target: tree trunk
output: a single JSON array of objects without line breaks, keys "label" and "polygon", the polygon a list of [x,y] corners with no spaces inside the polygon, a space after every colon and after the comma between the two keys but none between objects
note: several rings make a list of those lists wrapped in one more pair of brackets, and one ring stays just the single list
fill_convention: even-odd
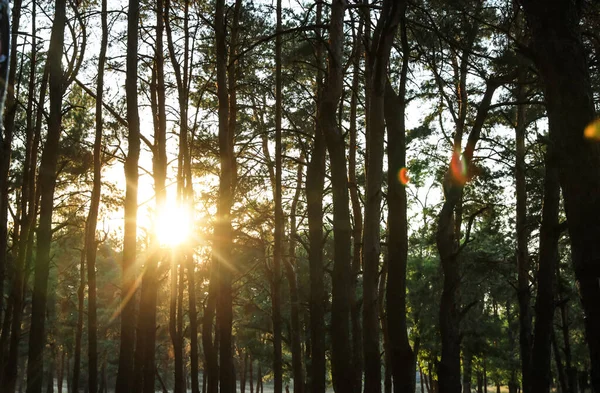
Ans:
[{"label": "tree trunk", "polygon": [[467,350],[463,348],[463,380],[462,389],[463,393],[470,393],[471,391],[472,365],[472,361],[473,355]]},{"label": "tree trunk", "polygon": [[[36,39],[32,37],[31,71],[29,78],[29,98],[27,110],[26,160],[24,166],[22,196],[22,228],[18,246],[17,259],[13,269],[12,286],[2,325],[2,332],[0,340],[0,353],[2,364],[2,375],[1,382],[10,391],[14,391],[17,378],[18,348],[20,340],[23,309],[23,301],[25,282],[25,267],[30,244],[29,239],[33,238],[36,216],[36,177],[37,155],[40,136],[41,122],[39,128],[33,124],[33,102],[35,98],[35,67],[37,55],[37,44]],[[3,293],[3,282],[5,278],[4,262],[2,260],[6,255],[3,244],[7,237],[1,233],[4,229],[0,225],[0,293]],[[48,67],[46,64],[41,88],[40,101],[44,101],[47,85],[47,73]],[[13,14],[13,28],[17,24],[20,13],[21,1],[14,2],[14,8],[18,8],[17,15]],[[36,5],[32,3],[32,32],[36,27]],[[8,198],[8,191],[4,192],[4,188],[0,188],[2,192],[0,199],[0,207],[4,202],[4,198]],[[8,120],[8,126],[14,127],[14,121]],[[2,311],[3,298],[0,302],[0,314]],[[41,113],[43,108],[38,107],[36,112]],[[11,65],[11,72],[13,65],[16,69],[16,64]],[[0,97],[4,98],[3,90]],[[3,156],[2,160],[10,158]],[[9,347],[9,332],[11,334]],[[12,39],[17,39],[15,34]],[[13,80],[10,84],[14,84],[14,75]],[[0,217],[4,214],[1,210]],[[12,135],[12,129],[8,132]]]},{"label": "tree trunk", "polygon": [[487,367],[486,359],[484,356],[483,361],[483,389],[484,393],[488,393],[488,386]]},{"label": "tree trunk", "polygon": [[250,393],[254,393],[253,378],[253,360],[251,356],[250,355],[249,364],[249,383]]},{"label": "tree trunk", "polygon": [[273,337],[273,367],[274,393],[282,393],[282,366],[283,362],[282,357],[282,328],[281,305],[281,268],[283,252],[283,240],[284,222],[282,206],[282,144],[281,140],[282,116],[282,87],[281,64],[281,55],[282,7],[281,0],[277,0],[276,14],[277,24],[276,28],[277,34],[275,44],[275,78],[276,82],[275,101],[275,170],[274,195],[275,217],[273,260],[272,274],[271,279],[272,291],[271,295],[272,307]]},{"label": "tree trunk", "polygon": [[81,251],[80,262],[80,284],[77,293],[78,301],[75,340],[73,374],[73,380],[72,384],[76,389],[80,386],[79,382],[81,363],[81,345],[83,330],[84,299],[85,281],[85,258],[86,252],[85,248]]},{"label": "tree trunk", "polygon": [[180,332],[178,328],[178,285],[183,287],[183,282],[178,279],[178,262],[180,259],[180,254],[179,252],[174,255],[172,255],[170,276],[171,278],[169,320],[169,332],[174,354],[174,393],[183,393],[183,360],[182,362],[183,350],[180,338]]},{"label": "tree trunk", "polygon": [[[15,126],[15,118],[17,107],[17,102],[15,98],[15,85],[17,66],[17,44],[18,40],[22,0],[14,0],[12,6],[12,23],[3,23],[2,40],[2,55],[10,57],[10,64],[5,59],[0,68],[0,110],[4,106],[2,121],[3,125],[0,129],[0,244],[0,293],[4,294],[4,285],[6,268],[8,257],[8,223],[9,199],[9,173],[12,149],[12,143]],[[2,13],[3,20],[9,18],[8,1],[3,8]],[[4,308],[4,296],[0,296],[0,318]]]},{"label": "tree trunk", "polygon": [[381,368],[380,364],[378,298],[377,291],[378,285],[380,252],[381,186],[383,182],[383,165],[385,122],[384,115],[384,99],[387,76],[387,68],[391,47],[399,20],[401,7],[396,2],[384,1],[383,8],[375,32],[382,32],[374,38],[374,43],[368,57],[368,67],[372,68],[371,72],[372,82],[370,91],[368,91],[370,108],[367,114],[367,163],[366,192],[362,254],[363,258],[363,338],[365,381],[364,388],[366,392],[381,392]]},{"label": "tree trunk", "polygon": [[259,393],[259,390],[262,384],[262,380],[261,369],[260,363],[259,362],[258,369],[257,379],[256,388],[256,393]]},{"label": "tree trunk", "polygon": [[60,352],[60,361],[59,366],[57,372],[57,389],[58,393],[62,393],[64,370],[65,365],[64,364],[65,353],[62,349]]},{"label": "tree trunk", "polygon": [[[391,393],[392,385],[392,380],[390,348],[388,324],[387,316],[384,310],[384,300],[386,284],[388,280],[388,262],[389,262],[387,253],[384,253],[383,259],[384,259],[379,282],[378,295],[378,314],[380,315],[383,343],[384,377],[384,393]],[[379,384],[381,387],[381,380]]]},{"label": "tree trunk", "polygon": [[[309,250],[310,300],[310,328],[311,360],[308,375],[310,391],[314,393],[325,393],[326,386],[325,335],[325,296],[323,258],[323,213],[322,209],[324,189],[325,163],[326,149],[324,135],[317,121],[315,129],[314,144],[307,170],[306,183],[307,215],[309,231]],[[321,32],[317,30],[316,58],[318,71],[316,76],[317,116],[321,110],[319,106],[322,99],[323,74],[321,68],[323,52]],[[317,2],[316,23],[319,24],[321,20],[322,2]]]},{"label": "tree trunk", "polygon": [[566,376],[564,365],[563,365],[560,353],[560,349],[557,342],[556,336],[554,330],[552,330],[551,334],[552,348],[552,352],[554,356],[555,363],[558,377],[560,386],[561,393],[565,393],[569,392],[569,389]]},{"label": "tree trunk", "polygon": [[97,314],[96,281],[96,258],[97,246],[95,233],[96,231],[101,192],[101,157],[103,122],[102,108],[104,87],[104,71],[108,39],[107,0],[102,0],[101,20],[102,30],[98,68],[96,99],[96,116],[94,149],[93,156],[94,164],[93,187],[89,213],[86,223],[86,255],[88,283],[88,361],[89,393],[96,393],[98,384]]},{"label": "tree trunk", "polygon": [[[160,241],[154,233],[151,239],[153,245],[150,254],[146,260],[144,272],[142,277],[138,325],[138,332],[134,376],[134,392],[155,393],[155,362],[157,297],[158,285],[157,268],[160,257]],[[164,23],[163,0],[158,0],[156,6],[156,41],[154,73],[151,86],[151,103],[154,123],[153,174],[156,199],[155,224],[159,221],[159,217],[166,205],[166,182],[167,164],[166,141],[166,104],[164,70],[164,48],[163,43]],[[175,349],[175,362],[178,363],[178,356],[180,352]],[[176,393],[178,380],[177,375],[178,367],[176,365]]]},{"label": "tree trunk", "polygon": [[[35,270],[35,280],[33,293],[29,342],[27,376],[27,393],[42,393],[43,365],[43,352],[46,340],[45,327],[45,321],[47,298],[48,279],[50,267],[50,249],[52,238],[52,219],[53,203],[58,155],[58,148],[61,130],[62,110],[62,98],[65,87],[61,60],[61,56],[49,57],[50,112],[48,120],[47,138],[42,155],[39,173],[39,185],[41,198],[40,207],[40,218],[37,236],[37,246]],[[66,0],[55,0],[55,12],[49,49],[49,53],[62,53],[64,44],[64,31],[66,20]]]},{"label": "tree trunk", "polygon": [[342,57],[343,49],[343,21],[346,3],[342,0],[332,0],[329,30],[328,73],[317,118],[317,128],[324,134],[329,153],[333,199],[333,220],[334,248],[332,284],[331,331],[331,361],[334,390],[341,392],[348,392],[352,390],[353,380],[347,376],[352,375],[352,349],[350,335],[350,312],[352,304],[351,282],[352,276],[350,247],[352,230],[350,222],[348,183],[346,161],[346,146],[343,134],[337,123],[337,111],[343,87],[344,66]]},{"label": "tree trunk", "polygon": [[568,316],[567,299],[563,299],[562,294],[560,269],[559,264],[556,264],[556,280],[559,285],[557,289],[557,301],[560,305],[561,329],[564,344],[565,364],[569,389],[568,393],[577,393],[577,372],[572,363],[572,357],[569,333],[569,323]]},{"label": "tree trunk", "polygon": [[[438,365],[438,372],[440,393],[461,393],[460,372],[460,315],[459,302],[460,274],[458,254],[463,245],[459,245],[455,226],[454,209],[461,202],[465,181],[454,174],[451,168],[461,164],[459,154],[455,151],[447,174],[444,180],[444,192],[445,200],[438,218],[438,227],[436,235],[436,242],[440,257],[443,273],[443,289],[439,312],[442,347],[441,359]],[[463,154],[462,163],[467,169],[467,173],[472,171],[471,160],[494,93],[499,84],[497,80],[488,80],[485,92],[478,109],[475,121],[469,135],[467,145]]]},{"label": "tree trunk", "polygon": [[244,355],[243,365],[244,366],[240,368],[240,391],[241,393],[245,393],[246,388],[248,363],[248,352],[246,351]]},{"label": "tree trunk", "polygon": [[600,391],[600,304],[600,287],[597,282],[600,276],[600,195],[597,191],[600,187],[600,148],[596,142],[582,137],[585,128],[594,120],[595,111],[586,51],[582,42],[580,28],[581,2],[528,0],[522,2],[531,32],[534,59],[543,81],[551,142],[557,146],[557,163],[571,243],[572,259],[584,313],[586,335],[590,356],[592,384],[595,391]]},{"label": "tree trunk", "polygon": [[[231,286],[235,263],[232,259],[233,233],[231,223],[230,211],[233,201],[237,175],[236,170],[236,159],[234,153],[234,138],[236,122],[235,70],[237,62],[233,62],[228,68],[227,38],[224,0],[217,0],[216,6],[215,19],[217,70],[217,87],[219,130],[218,134],[220,162],[219,202],[217,208],[216,222],[214,230],[213,257],[217,263],[218,275],[217,327],[219,339],[219,380],[221,393],[233,393],[235,387],[232,373],[233,367],[232,340],[232,290]],[[241,0],[236,0],[230,38],[230,58],[235,57],[235,48],[237,44],[237,33],[241,4]]]},{"label": "tree trunk", "polygon": [[198,339],[197,316],[196,301],[195,268],[193,254],[190,253],[186,256],[187,260],[188,282],[189,313],[190,325],[190,344],[191,348],[190,353],[191,358],[190,361],[191,387],[192,393],[199,393],[199,389],[198,344]]},{"label": "tree trunk", "polygon": [[126,81],[128,136],[128,153],[125,163],[126,190],[124,212],[125,219],[124,228],[123,253],[123,274],[121,316],[121,329],[119,361],[115,393],[128,393],[132,391],[133,370],[134,362],[135,316],[135,310],[133,298],[135,290],[135,270],[137,237],[138,175],[138,165],[140,150],[140,137],[137,88],[138,68],[137,50],[138,46],[138,28],[140,13],[138,1],[129,0],[127,44],[127,74]]},{"label": "tree trunk", "polygon": [[388,283],[386,289],[386,303],[394,393],[411,393],[415,391],[416,359],[408,339],[408,332],[406,314],[406,276],[408,252],[408,232],[407,201],[405,184],[401,183],[401,171],[406,167],[405,112],[406,105],[405,100],[410,48],[407,39],[405,11],[407,6],[405,2],[399,6],[398,15],[401,25],[401,35],[403,58],[400,79],[400,90],[398,96],[393,90],[388,80],[386,86],[384,115],[388,130],[388,191],[387,195],[388,207],[388,239],[395,239],[388,244]]},{"label": "tree trunk", "polygon": [[304,374],[302,362],[302,347],[300,315],[300,304],[296,271],[297,267],[296,260],[296,244],[297,228],[296,219],[297,207],[301,192],[304,159],[301,155],[298,165],[296,183],[296,189],[290,210],[289,256],[286,260],[285,266],[290,295],[291,330],[290,335],[292,353],[293,385],[294,393],[304,393]]},{"label": "tree trunk", "polygon": [[205,359],[205,369],[203,381],[203,385],[206,384],[206,393],[218,393],[218,362],[217,353],[218,349],[216,337],[213,339],[213,323],[215,315],[216,301],[218,285],[217,281],[218,277],[218,266],[216,258],[214,257],[210,267],[209,290],[205,308],[204,309],[202,335],[202,343]]},{"label": "tree trunk", "polygon": [[359,23],[358,32],[354,40],[354,49],[352,83],[350,107],[350,118],[348,164],[348,177],[350,198],[352,207],[353,229],[352,238],[353,242],[352,263],[352,293],[355,298],[351,312],[352,337],[354,372],[353,370],[354,383],[353,392],[358,393],[362,392],[362,378],[363,362],[362,349],[361,310],[362,300],[357,292],[358,284],[358,278],[361,273],[361,260],[362,238],[363,219],[356,172],[356,156],[358,147],[357,140],[357,114],[359,86],[360,61],[363,54],[362,32],[363,28],[363,17]]},{"label": "tree trunk", "polygon": [[542,222],[540,232],[539,259],[539,266],[537,278],[538,285],[535,308],[535,322],[531,364],[536,366],[531,368],[531,393],[547,393],[550,387],[551,379],[551,339],[553,328],[552,322],[554,318],[554,292],[555,272],[558,261],[558,242],[560,234],[558,226],[558,220],[560,196],[560,189],[556,164],[555,147],[548,144],[546,153],[545,164],[546,170],[544,182],[544,195],[542,209]]},{"label": "tree trunk", "polygon": [[[526,152],[525,147],[525,139],[527,126],[526,119],[526,109],[525,104],[517,105],[517,111],[515,128],[516,150],[515,175],[516,185],[516,224],[517,246],[517,263],[518,285],[517,294],[519,306],[519,336],[523,393],[529,393],[531,382],[531,361],[532,337],[529,278],[529,261],[527,249],[528,238],[527,221],[527,210],[526,206],[527,200],[526,188],[525,159]],[[524,70],[520,70],[515,96],[516,100],[520,102],[526,100],[526,94],[524,86],[525,80]]]}]

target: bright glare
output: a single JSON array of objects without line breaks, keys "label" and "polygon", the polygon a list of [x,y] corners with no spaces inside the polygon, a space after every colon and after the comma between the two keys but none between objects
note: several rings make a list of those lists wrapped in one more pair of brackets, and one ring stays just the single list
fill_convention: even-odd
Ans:
[{"label": "bright glare", "polygon": [[188,241],[191,234],[191,213],[182,207],[166,206],[159,215],[155,229],[157,238],[161,245],[166,246],[176,246]]}]

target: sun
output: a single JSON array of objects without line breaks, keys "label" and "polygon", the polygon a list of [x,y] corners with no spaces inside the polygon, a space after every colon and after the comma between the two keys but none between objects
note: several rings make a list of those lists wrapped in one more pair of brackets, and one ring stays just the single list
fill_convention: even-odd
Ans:
[{"label": "sun", "polygon": [[191,223],[192,219],[191,214],[187,209],[176,206],[165,206],[161,211],[158,216],[155,227],[155,233],[159,242],[162,246],[171,247],[178,246],[190,240],[191,232]]}]

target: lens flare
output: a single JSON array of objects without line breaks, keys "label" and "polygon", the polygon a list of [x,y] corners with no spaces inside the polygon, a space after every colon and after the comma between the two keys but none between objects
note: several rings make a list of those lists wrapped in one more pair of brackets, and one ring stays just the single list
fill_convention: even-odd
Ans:
[{"label": "lens flare", "polygon": [[410,180],[409,175],[408,177],[408,172],[407,168],[403,167],[404,168],[401,168],[398,174],[398,179],[402,185],[406,186]]},{"label": "lens flare", "polygon": [[466,164],[462,158],[461,154],[459,149],[455,149],[452,158],[450,166],[450,172],[454,181],[462,185],[466,183],[468,179],[468,173]]},{"label": "lens flare", "polygon": [[600,141],[600,118],[599,118],[590,123],[585,129],[584,132],[584,138],[596,141]]}]

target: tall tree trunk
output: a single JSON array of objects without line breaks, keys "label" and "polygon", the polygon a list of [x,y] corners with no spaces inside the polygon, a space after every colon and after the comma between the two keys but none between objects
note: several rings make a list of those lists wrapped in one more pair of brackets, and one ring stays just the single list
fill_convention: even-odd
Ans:
[{"label": "tall tree trunk", "polygon": [[95,236],[97,224],[101,192],[101,157],[103,122],[102,108],[104,87],[104,71],[108,39],[107,8],[107,0],[102,0],[101,18],[102,34],[98,64],[98,71],[96,97],[96,108],[94,154],[94,164],[93,187],[89,213],[86,224],[85,244],[88,280],[88,359],[89,393],[96,393],[98,385],[97,314],[96,277],[96,259],[97,245]]},{"label": "tall tree trunk", "polygon": [[[219,130],[218,134],[220,163],[219,201],[217,208],[216,222],[214,230],[213,255],[218,270],[217,329],[219,340],[219,371],[220,393],[233,393],[235,388],[233,370],[232,335],[232,279],[235,263],[232,259],[233,233],[231,223],[230,211],[233,201],[237,177],[236,160],[234,153],[234,139],[236,120],[235,71],[237,61],[228,62],[226,25],[224,0],[216,0],[215,24],[217,71],[217,87]],[[241,4],[241,0],[236,0],[230,37],[230,59],[234,59]]]},{"label": "tall tree trunk", "polygon": [[557,342],[556,336],[554,330],[552,330],[551,334],[552,352],[554,356],[555,363],[558,377],[560,386],[561,393],[565,393],[569,392],[569,389],[566,376],[564,365],[563,365],[560,353],[560,349]]},{"label": "tall tree trunk", "polygon": [[[323,260],[323,214],[322,207],[324,191],[325,162],[326,150],[324,135],[317,121],[315,128],[314,143],[307,169],[306,183],[307,215],[309,231],[309,257],[310,293],[310,327],[311,361],[308,370],[309,388],[312,393],[325,393],[326,385],[325,375],[326,371],[325,350],[325,296]],[[319,106],[322,99],[323,72],[321,70],[323,52],[322,37],[321,31],[317,28],[316,33],[317,38],[316,49],[317,73],[316,78],[317,92],[317,119],[321,110]],[[316,21],[317,25],[321,22],[322,2],[317,2]]]},{"label": "tall tree trunk", "polygon": [[76,389],[80,386],[79,381],[81,365],[81,343],[83,331],[84,298],[85,282],[85,258],[86,252],[85,248],[81,251],[80,262],[80,284],[77,293],[78,302],[77,313],[77,318],[75,338],[73,374],[73,380],[72,384]]},{"label": "tall tree trunk", "polygon": [[122,267],[123,271],[122,298],[122,303],[120,307],[121,321],[120,353],[115,393],[129,393],[132,389],[134,358],[135,320],[135,309],[133,300],[135,289],[135,270],[137,235],[138,179],[138,165],[140,150],[140,127],[139,122],[137,84],[138,74],[138,27],[140,14],[139,3],[135,0],[129,0],[126,65],[127,69],[126,82],[128,137],[128,153],[125,163],[126,190],[124,212],[124,225],[123,258]]},{"label": "tall tree trunk", "polygon": [[[460,370],[460,308],[459,299],[460,277],[458,253],[463,245],[459,245],[457,237],[455,217],[455,209],[462,199],[464,181],[452,172],[452,166],[461,165],[459,152],[455,151],[443,185],[445,200],[438,218],[438,226],[436,236],[436,242],[443,272],[443,289],[439,312],[442,349],[441,359],[438,365],[439,388],[440,393],[461,393]],[[476,144],[479,138],[494,93],[499,84],[497,80],[488,80],[485,92],[478,109],[475,121],[468,137],[467,145],[462,156],[462,164],[468,171],[472,171],[471,162]]]},{"label": "tall tree trunk", "polygon": [[[518,279],[517,294],[519,306],[519,336],[523,393],[529,393],[531,382],[531,352],[533,339],[532,335],[529,278],[529,259],[527,249],[528,238],[527,221],[527,204],[525,164],[525,139],[527,126],[526,119],[526,106],[522,104],[517,106],[517,111],[515,128],[516,138],[516,156],[515,169],[516,191],[516,224],[517,246],[517,269]],[[524,70],[519,70],[518,82],[515,97],[520,103],[526,99]]]},{"label": "tall tree trunk", "polygon": [[[17,378],[18,346],[20,342],[25,273],[25,268],[30,237],[33,237],[36,217],[36,189],[35,185],[38,147],[39,143],[39,132],[33,121],[33,103],[35,99],[35,66],[37,62],[37,41],[33,33],[32,40],[28,96],[26,134],[26,154],[24,166],[21,210],[22,214],[21,220],[22,224],[21,234],[18,244],[17,259],[13,269],[12,286],[6,312],[4,315],[2,332],[0,340],[0,354],[2,362],[2,377],[0,382],[10,390],[14,390]],[[1,261],[6,255],[2,243],[6,237],[1,233],[4,228],[0,228],[0,295],[3,293],[4,271],[4,262]],[[47,82],[47,65],[44,71],[40,100],[44,101]],[[36,5],[35,2],[32,6],[32,33],[36,28]],[[8,198],[8,191],[4,192],[4,188],[1,188],[0,207],[3,203],[4,198]],[[15,8],[19,7],[18,14],[20,14],[20,1],[15,3]],[[3,298],[0,302],[0,314],[2,311]],[[4,99],[4,90],[2,89],[0,96]],[[37,107],[37,113],[42,112],[41,107]],[[10,332],[10,347],[8,346]],[[20,23],[13,19],[13,23]],[[0,217],[4,213],[0,211]],[[2,160],[8,157],[3,156]],[[13,14],[13,18],[18,16]]]},{"label": "tall tree trunk", "polygon": [[471,391],[472,365],[472,361],[473,357],[471,353],[467,350],[463,348],[463,380],[462,389],[463,393],[470,393]]},{"label": "tall tree trunk", "polygon": [[387,195],[388,207],[388,239],[394,239],[389,241],[388,250],[388,281],[386,289],[386,303],[394,393],[411,393],[415,392],[416,359],[409,342],[406,314],[406,279],[408,252],[408,227],[406,185],[402,183],[402,172],[406,166],[406,138],[405,115],[406,103],[405,99],[410,50],[406,28],[406,2],[401,2],[397,7],[396,13],[401,25],[401,40],[403,56],[400,78],[400,87],[398,95],[393,90],[388,80],[386,85],[384,114],[388,130],[388,191]]},{"label": "tall tree trunk", "polygon": [[58,393],[62,393],[63,382],[64,374],[64,362],[65,354],[64,350],[60,350],[60,360],[57,372],[57,389]]},{"label": "tall tree trunk", "polygon": [[[160,241],[155,233],[152,237],[152,248],[148,257],[142,278],[138,324],[138,333],[135,357],[135,368],[134,387],[134,392],[155,393],[155,378],[156,316],[158,283],[157,268],[160,257]],[[156,4],[156,39],[154,76],[152,80],[152,110],[154,121],[153,174],[156,198],[155,223],[158,222],[159,217],[166,205],[166,188],[165,188],[167,168],[166,137],[166,104],[164,70],[164,53],[163,38],[164,26],[163,22],[164,12],[163,0],[158,0]],[[176,364],[179,352],[175,350]],[[176,378],[175,386],[178,387]]]},{"label": "tall tree trunk", "polygon": [[559,284],[557,291],[557,300],[560,305],[561,329],[564,345],[565,363],[569,388],[569,393],[577,393],[577,372],[572,362],[572,355],[570,343],[569,330],[568,310],[567,305],[567,299],[563,299],[562,294],[560,268],[559,263],[556,266],[556,279]]},{"label": "tall tree trunk", "polygon": [[240,393],[245,393],[246,388],[248,363],[248,352],[246,351],[244,355],[243,365],[240,369]]},{"label": "tall tree trunk", "polygon": [[378,312],[380,316],[382,335],[384,370],[384,393],[392,393],[392,381],[391,364],[390,349],[389,334],[387,316],[384,309],[384,301],[386,284],[388,280],[388,259],[387,252],[385,252],[383,257],[384,261],[381,271],[381,277],[378,284]]},{"label": "tall tree trunk", "polygon": [[350,334],[350,314],[352,303],[351,235],[352,231],[350,220],[348,184],[346,161],[346,146],[343,133],[338,126],[336,116],[343,87],[343,22],[346,3],[342,0],[332,0],[329,30],[328,73],[317,118],[317,127],[325,136],[330,162],[333,202],[333,217],[334,248],[332,284],[331,333],[332,350],[331,354],[332,376],[334,389],[339,392],[348,392],[352,390],[353,380],[347,376],[352,375],[352,350]]},{"label": "tall tree trunk", "polygon": [[253,378],[253,361],[252,356],[250,356],[249,363],[249,383],[250,393],[254,393]]},{"label": "tall tree trunk", "polygon": [[[370,62],[372,82],[371,89],[369,93],[369,111],[367,115],[368,126],[367,139],[367,167],[365,215],[363,242],[363,337],[365,380],[364,391],[377,393],[381,391],[381,371],[380,364],[378,298],[377,291],[378,285],[380,250],[381,212],[381,186],[383,182],[383,166],[385,123],[384,114],[384,101],[389,57],[394,38],[405,4],[387,0],[383,4],[383,8],[376,29]],[[401,310],[395,310],[392,319],[397,315],[404,314]]]},{"label": "tall tree trunk", "polygon": [[[183,393],[183,370],[182,353],[183,349],[180,343],[178,325],[178,262],[180,258],[179,252],[178,252],[171,256],[171,268],[170,275],[171,279],[170,294],[169,321],[169,332],[174,354],[174,393]],[[183,285],[183,282],[179,281],[179,285]]]},{"label": "tall tree trunk", "polygon": [[560,194],[556,157],[556,148],[549,144],[546,148],[544,190],[542,210],[542,222],[540,232],[539,257],[539,265],[537,277],[538,286],[535,307],[535,323],[531,362],[535,367],[531,366],[531,393],[546,393],[550,390],[551,376],[551,338],[553,330],[554,304],[554,292],[555,272],[558,261],[558,243],[560,232],[558,225]]},{"label": "tall tree trunk", "polygon": [[[193,196],[191,172],[191,160],[188,139],[188,109],[189,85],[188,80],[189,62],[189,31],[188,26],[189,4],[188,0],[184,1],[184,39],[183,70],[177,58],[173,41],[172,27],[170,21],[170,0],[165,0],[165,27],[169,53],[176,78],[180,116],[179,163],[177,175],[178,183],[178,191],[181,204],[191,209],[193,202]],[[190,321],[191,369],[191,375],[192,393],[199,393],[198,370],[197,313],[194,292],[195,294],[194,260],[190,250],[186,248],[183,257],[188,272],[189,314]]]},{"label": "tall tree trunk", "polygon": [[[0,66],[0,114],[2,114],[0,130],[0,246],[0,294],[4,294],[4,285],[8,255],[8,221],[9,199],[9,173],[12,148],[12,143],[15,126],[15,118],[17,107],[17,102],[15,98],[15,85],[17,66],[17,46],[21,12],[22,0],[14,0],[12,6],[12,23],[2,23],[2,33],[1,54],[11,59],[9,64],[6,59]],[[9,16],[8,1],[3,2],[2,15],[3,20],[7,20]],[[0,296],[0,318],[4,308],[4,296]]]},{"label": "tall tree trunk", "polygon": [[[218,266],[217,259],[213,258],[210,266],[209,289],[203,315],[202,344],[204,352],[205,362],[204,370],[203,385],[206,384],[206,393],[218,393],[218,359],[217,355],[218,347],[218,340],[213,335],[213,323],[215,316],[217,291],[218,287]],[[215,336],[217,335],[215,331]]]},{"label": "tall tree trunk", "polygon": [[199,393],[200,386],[199,385],[198,348],[198,335],[197,320],[196,297],[195,274],[195,265],[193,255],[194,254],[190,252],[186,257],[188,277],[188,298],[189,308],[190,330],[190,361],[191,387],[192,393]]},{"label": "tall tree trunk", "polygon": [[[62,97],[65,89],[64,78],[61,62],[62,56],[49,56],[50,113],[48,120],[47,138],[42,155],[39,173],[39,185],[41,198],[40,207],[40,219],[37,234],[37,246],[35,270],[35,280],[33,293],[28,356],[27,379],[27,393],[41,393],[42,389],[43,369],[43,351],[46,339],[45,330],[45,321],[47,298],[48,279],[50,267],[50,249],[52,238],[52,215],[59,142],[61,130],[62,110]],[[64,43],[64,32],[66,20],[66,0],[55,0],[55,12],[49,49],[49,53],[62,54]]]},{"label": "tall tree trunk", "polygon": [[48,360],[48,369],[46,373],[46,393],[53,393],[54,389],[54,381],[55,365],[53,349],[51,349],[50,352],[50,356]]},{"label": "tall tree trunk", "polygon": [[289,256],[286,260],[286,274],[290,292],[291,322],[291,334],[292,364],[294,386],[293,384],[294,393],[304,393],[304,374],[302,362],[302,336],[300,317],[300,303],[297,278],[296,245],[297,228],[296,219],[296,215],[297,207],[301,192],[302,178],[304,163],[303,157],[300,157],[297,170],[296,189],[290,210]]},{"label": "tall tree trunk", "polygon": [[600,301],[600,287],[597,282],[600,276],[600,195],[597,191],[600,187],[600,148],[596,142],[582,137],[585,129],[595,118],[595,110],[586,52],[581,38],[580,23],[582,11],[582,2],[558,1],[522,0],[531,33],[534,59],[543,81],[551,142],[557,146],[557,163],[571,243],[572,258],[585,318],[586,339],[589,348],[593,389],[600,392]]},{"label": "tall tree trunk", "polygon": [[272,276],[271,280],[272,290],[271,296],[272,304],[273,339],[273,367],[274,393],[282,393],[282,363],[282,328],[281,305],[281,268],[283,252],[283,242],[284,222],[282,204],[282,143],[281,139],[282,119],[282,84],[281,55],[282,7],[281,0],[277,0],[276,16],[277,22],[275,48],[275,63],[276,67],[275,76],[276,83],[275,100],[275,172],[274,192],[275,220]]},{"label": "tall tree trunk", "polygon": [[350,118],[348,164],[348,177],[350,198],[352,207],[353,229],[352,238],[353,242],[352,263],[352,291],[354,298],[351,314],[352,334],[352,345],[354,349],[353,359],[354,369],[353,373],[354,381],[353,393],[358,393],[362,392],[362,374],[363,366],[361,318],[361,309],[362,301],[357,293],[358,283],[358,278],[361,273],[361,259],[363,219],[356,172],[356,156],[358,147],[357,138],[357,112],[359,93],[360,62],[363,54],[363,45],[361,41],[363,36],[363,17],[359,22],[358,32],[354,40],[354,49],[352,83],[350,106]]}]

